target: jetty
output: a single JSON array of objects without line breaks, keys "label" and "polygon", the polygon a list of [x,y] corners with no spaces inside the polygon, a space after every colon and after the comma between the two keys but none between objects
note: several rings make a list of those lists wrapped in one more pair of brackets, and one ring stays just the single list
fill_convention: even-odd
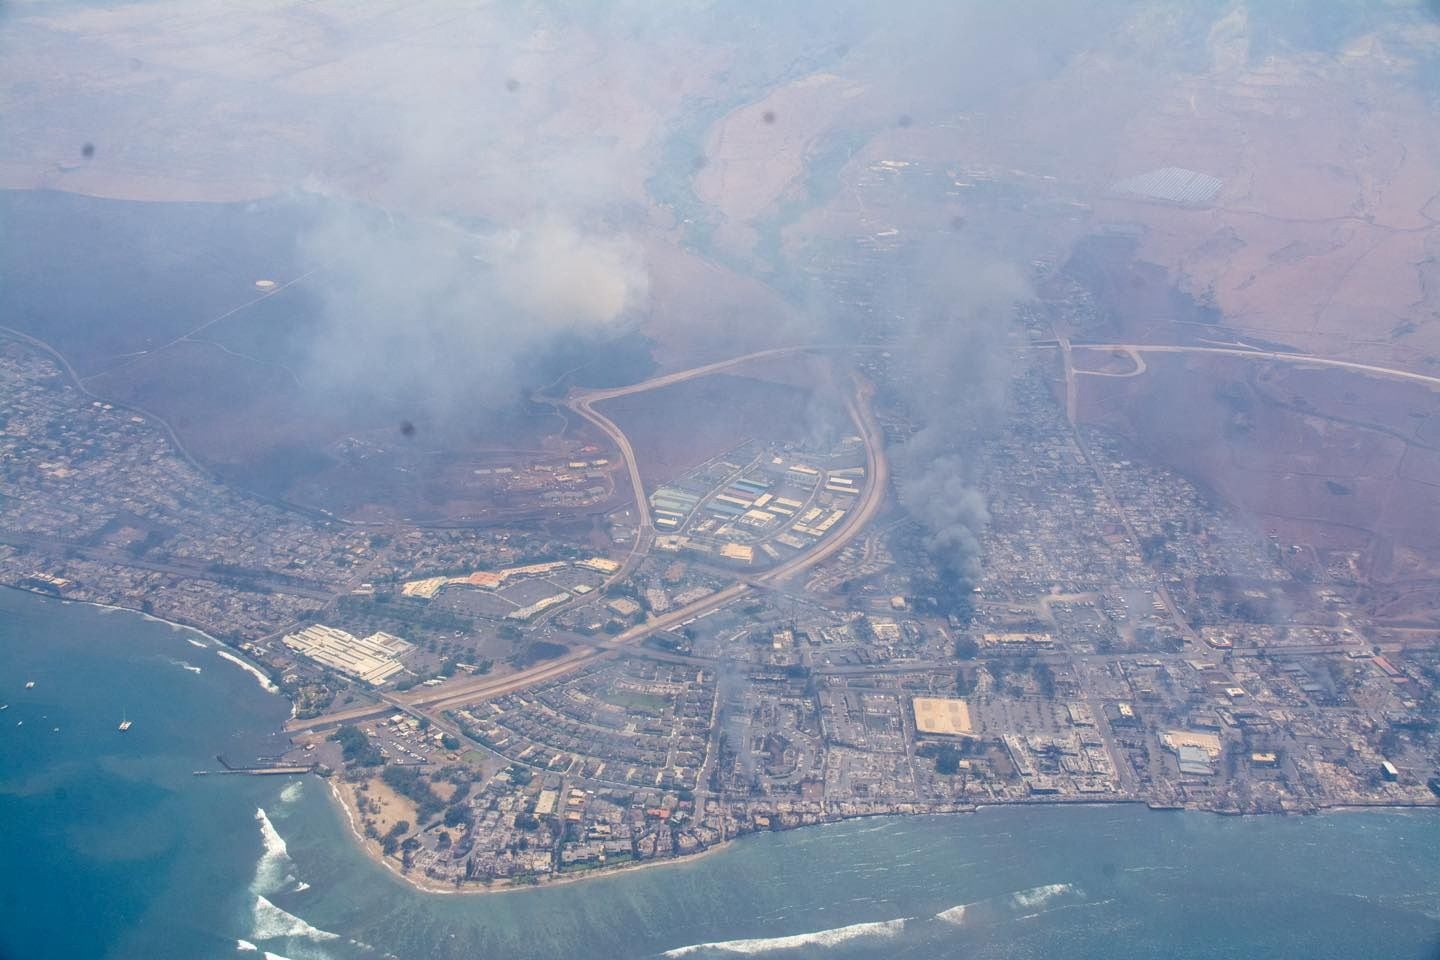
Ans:
[{"label": "jetty", "polygon": [[315,771],[317,764],[289,764],[278,761],[268,761],[257,764],[239,766],[231,764],[218,754],[216,758],[223,769],[191,771],[196,776],[219,775],[286,776],[309,774]]},{"label": "jetty", "polygon": [[219,775],[287,776],[292,775],[301,775],[314,772],[316,765],[309,765],[240,767],[231,769],[205,770],[196,770],[191,772],[196,776]]}]

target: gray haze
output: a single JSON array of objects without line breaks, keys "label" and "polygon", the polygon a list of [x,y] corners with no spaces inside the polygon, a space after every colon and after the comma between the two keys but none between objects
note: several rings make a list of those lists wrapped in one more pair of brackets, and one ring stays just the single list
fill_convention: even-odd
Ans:
[{"label": "gray haze", "polygon": [[[651,280],[640,237],[650,228],[632,168],[657,148],[655,141],[627,141],[682,102],[664,89],[685,75],[671,48],[702,40],[726,51],[714,64],[729,75],[737,104],[788,76],[827,66],[865,70],[903,50],[909,65],[873,95],[923,113],[937,97],[976,105],[1003,99],[1009,87],[1057,69],[1047,52],[1068,14],[1023,10],[999,15],[983,5],[924,4],[882,11],[863,4],[803,3],[785,11],[762,6],[612,4],[600,11],[561,2],[443,17],[438,6],[424,21],[473,40],[473,50],[371,47],[362,29],[330,41],[341,51],[356,51],[390,81],[375,90],[328,99],[322,112],[305,118],[323,131],[324,153],[306,159],[303,188],[339,199],[300,241],[301,271],[317,271],[310,286],[320,308],[310,327],[304,384],[321,402],[382,398],[443,425],[509,406],[542,375],[537,363],[559,336],[601,339],[629,330],[647,318]],[[965,301],[986,302],[986,294],[946,284],[957,263],[938,263],[906,300],[931,362],[955,348],[974,354],[991,346],[968,329],[977,321]],[[923,409],[945,424],[954,401],[972,405],[990,374],[980,356],[956,361],[985,377],[956,393],[939,370],[925,371]],[[785,329],[780,338],[829,342],[846,332],[828,321],[813,329]],[[594,132],[576,137],[572,117],[594,102]],[[561,68],[576,47],[593,51],[594,69]],[[943,320],[923,300],[930,290],[953,299]],[[921,511],[936,527],[937,544],[955,539],[950,525]],[[833,435],[834,425],[812,417],[815,437]],[[956,443],[937,437],[925,450],[950,451]],[[372,207],[349,203],[358,186]]]}]

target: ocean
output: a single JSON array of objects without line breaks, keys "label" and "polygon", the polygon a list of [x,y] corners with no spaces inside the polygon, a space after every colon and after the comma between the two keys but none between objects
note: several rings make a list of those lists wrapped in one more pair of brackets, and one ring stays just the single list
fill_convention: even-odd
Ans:
[{"label": "ocean", "polygon": [[361,854],[321,778],[194,777],[192,771],[279,752],[288,705],[199,634],[136,615],[0,590],[0,738],[0,958],[400,958],[696,958],[751,956],[799,958],[1440,957],[1440,813],[1433,811],[1339,813],[1301,818],[1231,818],[1121,806],[999,808],[967,816],[874,819],[748,838],[704,858],[551,888],[478,896],[419,893]]}]

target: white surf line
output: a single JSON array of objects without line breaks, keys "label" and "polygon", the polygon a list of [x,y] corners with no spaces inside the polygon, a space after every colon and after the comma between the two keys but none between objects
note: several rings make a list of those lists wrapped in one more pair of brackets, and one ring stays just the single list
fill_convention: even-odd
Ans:
[{"label": "white surf line", "polygon": [[906,922],[906,917],[892,920],[861,923],[819,931],[778,937],[729,940],[688,945],[665,951],[663,957],[676,958],[703,951],[717,951],[747,955],[810,946],[830,946],[860,938],[889,938],[900,934]]},{"label": "white surf line", "polygon": [[268,693],[279,693],[279,687],[274,684],[264,672],[254,665],[223,648],[218,648],[215,652],[222,658],[237,665],[256,678],[260,684]]}]

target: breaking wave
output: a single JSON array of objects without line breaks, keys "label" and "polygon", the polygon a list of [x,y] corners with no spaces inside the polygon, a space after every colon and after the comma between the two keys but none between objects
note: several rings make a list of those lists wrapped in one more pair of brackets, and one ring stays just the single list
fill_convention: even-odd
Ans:
[{"label": "breaking wave", "polygon": [[261,941],[284,938],[296,938],[301,937],[316,941],[328,941],[340,939],[338,935],[317,928],[300,918],[276,906],[262,895],[257,895],[253,909],[253,928],[250,935],[254,940]]},{"label": "breaking wave", "polygon": [[260,826],[263,847],[263,851],[257,864],[254,878],[251,885],[251,892],[258,894],[271,893],[277,891],[289,880],[288,869],[291,863],[285,841],[278,833],[262,808],[257,808],[255,818]]},{"label": "breaking wave", "polygon": [[192,673],[198,674],[202,672],[202,668],[198,666],[191,664],[187,661],[177,658],[168,658],[168,662],[175,666]]},{"label": "breaking wave", "polygon": [[966,912],[969,905],[965,904],[960,904],[940,912],[936,914],[936,919],[955,925],[963,925]]},{"label": "breaking wave", "polygon": [[679,947],[663,952],[665,957],[676,958],[703,951],[713,951],[748,955],[807,946],[834,946],[847,941],[863,938],[887,938],[896,936],[904,929],[905,918],[891,920],[862,923],[808,933],[769,938],[741,939],[697,944]]},{"label": "breaking wave", "polygon": [[1059,898],[1064,898],[1071,904],[1085,899],[1083,892],[1067,882],[1044,885],[954,906],[935,914],[936,919],[956,926],[968,923],[1002,922],[1022,915],[1033,916]]},{"label": "breaking wave", "polygon": [[1067,883],[1059,883],[1040,886],[1012,894],[1011,899],[1015,906],[1024,909],[1032,909],[1043,906],[1050,901],[1073,890],[1072,886]]},{"label": "breaking wave", "polygon": [[254,944],[244,939],[237,939],[236,944],[236,949],[241,952],[253,952],[258,951],[258,947]]},{"label": "breaking wave", "polygon": [[282,803],[292,803],[300,798],[303,792],[303,781],[297,780],[284,787],[279,796]]}]

